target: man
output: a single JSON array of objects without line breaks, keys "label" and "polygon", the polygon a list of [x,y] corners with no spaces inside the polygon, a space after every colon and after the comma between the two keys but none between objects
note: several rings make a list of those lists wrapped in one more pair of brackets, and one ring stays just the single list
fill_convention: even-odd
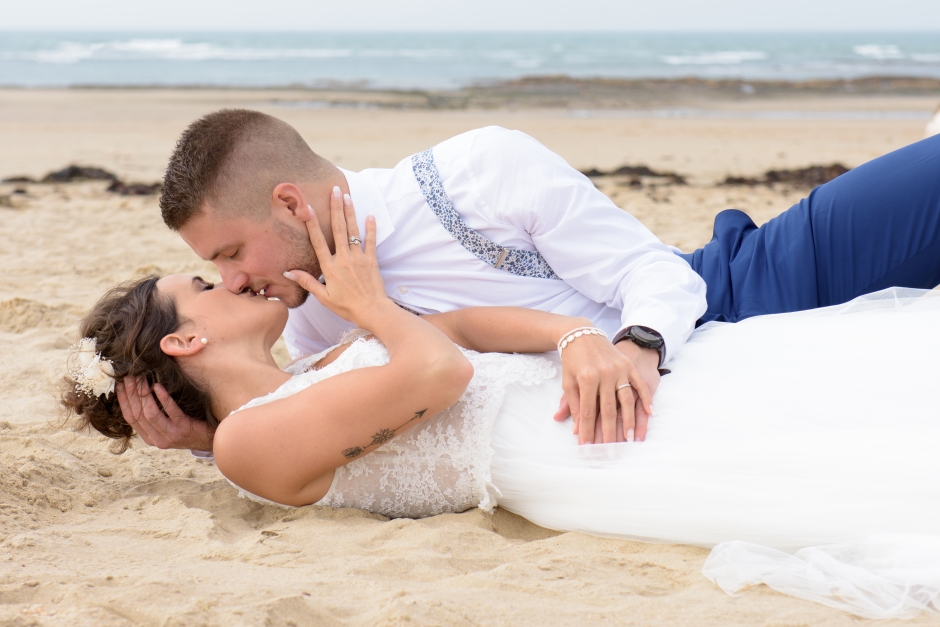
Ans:
[{"label": "man", "polygon": [[[653,392],[660,381],[658,369],[688,337],[705,309],[705,286],[698,274],[631,216],[621,210],[557,155],[523,133],[497,128],[478,129],[444,142],[420,157],[406,159],[390,170],[343,171],[314,153],[292,127],[270,116],[247,110],[222,110],[194,122],[180,138],[168,166],[160,202],[164,220],[200,257],[215,263],[226,287],[235,293],[248,289],[278,298],[293,308],[285,335],[291,355],[311,354],[336,343],[349,326],[281,275],[293,267],[320,275],[306,232],[307,211],[314,210],[333,249],[329,207],[334,186],[352,198],[360,222],[369,214],[377,218],[378,260],[389,295],[402,306],[421,314],[482,305],[514,305],[587,318],[617,343],[588,355],[585,342],[576,340],[566,349],[565,388],[577,418],[585,419],[580,441],[593,442],[595,412],[600,411],[606,442],[617,439],[617,404],[622,405],[623,423],[635,426],[635,439],[644,439],[648,415],[625,384],[634,370]],[[185,435],[163,435],[175,426],[163,419],[146,389],[143,407],[126,407],[125,414],[145,440],[161,446],[203,448],[211,445],[204,430],[180,418]],[[171,402],[167,414],[177,417]]]},{"label": "man", "polygon": [[[293,357],[332,346],[349,326],[280,275],[295,266],[320,274],[302,222],[314,211],[332,248],[328,209],[333,188],[351,197],[360,220],[373,214],[378,222],[378,260],[390,297],[417,314],[481,305],[516,305],[589,318],[614,341],[607,349],[566,359],[565,391],[579,428],[579,442],[592,442],[598,412],[604,441],[618,440],[617,405],[625,424],[635,424],[636,440],[644,440],[648,416],[624,384],[627,373],[636,372],[655,393],[661,367],[690,334],[697,320],[739,320],[749,316],[836,304],[889,285],[931,287],[940,281],[940,200],[936,191],[940,144],[929,139],[876,160],[817,189],[801,203],[758,230],[742,212],[728,211],[717,216],[713,242],[692,254],[678,256],[562,160],[525,134],[497,128],[478,129],[451,139],[388,170],[344,171],[312,152],[294,129],[270,116],[246,110],[224,110],[195,121],[181,137],[168,166],[161,203],[164,220],[203,258],[215,262],[227,288],[235,292],[249,289],[283,299],[292,309],[285,337]],[[164,399],[164,416],[146,385],[136,394],[121,390],[123,414],[146,442],[162,447],[208,449],[212,442],[202,423],[193,423]],[[701,276],[708,282],[707,312]]]}]

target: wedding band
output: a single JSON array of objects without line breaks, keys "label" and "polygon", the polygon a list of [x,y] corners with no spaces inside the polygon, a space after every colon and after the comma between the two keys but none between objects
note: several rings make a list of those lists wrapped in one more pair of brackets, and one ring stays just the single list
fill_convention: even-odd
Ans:
[{"label": "wedding band", "polygon": [[627,388],[631,388],[632,386],[629,382],[628,383],[621,385],[616,388],[616,391],[620,391],[622,389]]},{"label": "wedding band", "polygon": [[357,245],[361,244],[361,240],[357,237],[353,236],[349,238],[349,244],[352,245]]}]

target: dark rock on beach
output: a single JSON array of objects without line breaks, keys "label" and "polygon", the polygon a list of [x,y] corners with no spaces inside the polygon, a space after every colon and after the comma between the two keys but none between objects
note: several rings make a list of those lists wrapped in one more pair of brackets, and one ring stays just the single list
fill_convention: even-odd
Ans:
[{"label": "dark rock on beach", "polygon": [[768,170],[762,177],[744,177],[728,176],[719,184],[725,186],[750,186],[783,184],[798,187],[812,188],[828,182],[850,170],[838,162],[828,165],[817,165],[799,169]]},{"label": "dark rock on beach", "polygon": [[[143,196],[159,194],[162,188],[162,183],[158,182],[150,184],[140,183],[133,183],[129,184],[122,181],[112,172],[96,167],[70,165],[63,169],[49,173],[39,181],[25,176],[16,176],[3,179],[2,183],[69,183],[85,181],[111,181],[106,191],[125,196]],[[25,188],[17,188],[12,193],[17,194],[24,194],[28,192]]]},{"label": "dark rock on beach", "polygon": [[675,176],[673,173],[661,173],[653,170],[645,165],[632,166],[624,165],[608,173],[611,175],[616,176],[643,176],[658,177]]},{"label": "dark rock on beach", "polygon": [[633,187],[638,187],[642,185],[642,177],[654,178],[662,180],[668,184],[683,185],[687,184],[685,177],[674,172],[662,172],[654,170],[645,165],[623,165],[613,170],[605,172],[594,168],[580,172],[590,178],[595,178],[608,176],[621,177],[630,177],[629,185]]},{"label": "dark rock on beach", "polygon": [[119,180],[115,180],[107,189],[107,191],[121,195],[128,196],[142,196],[159,194],[162,188],[162,184],[158,182],[151,184],[136,183],[132,184],[126,184]]},{"label": "dark rock on beach", "polygon": [[814,187],[828,182],[849,171],[849,169],[841,164],[835,163],[827,166],[812,166],[804,169],[788,170],[771,170],[766,173],[765,177],[768,183],[783,183],[810,187]]},{"label": "dark rock on beach", "polygon": [[624,165],[609,173],[613,176],[649,177],[665,179],[667,183],[678,185],[687,185],[687,180],[683,176],[673,172],[663,172],[655,171],[644,165],[634,166],[628,166]]},{"label": "dark rock on beach", "polygon": [[103,169],[94,167],[86,167],[74,165],[70,165],[63,169],[48,174],[40,181],[43,183],[69,183],[78,181],[93,180],[102,180],[117,181],[118,177],[114,174]]},{"label": "dark rock on beach", "polygon": [[751,186],[749,187],[765,184],[765,180],[763,178],[749,177],[728,176],[718,185],[729,186]]}]

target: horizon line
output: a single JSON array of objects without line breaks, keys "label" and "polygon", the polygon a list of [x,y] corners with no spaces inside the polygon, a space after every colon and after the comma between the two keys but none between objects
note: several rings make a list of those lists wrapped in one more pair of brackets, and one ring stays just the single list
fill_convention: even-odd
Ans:
[{"label": "horizon line", "polygon": [[695,82],[731,85],[746,84],[773,86],[858,83],[874,81],[908,81],[940,83],[940,77],[925,75],[868,74],[852,77],[833,76],[796,79],[773,78],[719,77],[705,77],[692,74],[677,76],[655,75],[631,77],[605,76],[574,76],[566,74],[535,75],[508,78],[477,79],[459,87],[370,86],[357,81],[346,82],[336,79],[327,79],[321,85],[296,83],[262,85],[254,84],[172,83],[128,83],[124,84],[86,83],[35,85],[8,83],[0,83],[0,89],[44,90],[82,89],[97,90],[126,89],[135,90],[234,90],[257,91],[295,91],[414,94],[458,91],[464,89],[486,89],[533,80],[543,82],[556,81],[563,82],[568,81],[588,83],[596,82],[600,84],[621,83],[625,84],[650,82],[665,83],[690,83]]},{"label": "horizon line", "polygon": [[202,28],[186,27],[150,27],[130,26],[95,28],[49,27],[38,28],[30,26],[17,27],[1,26],[0,33],[30,32],[35,33],[97,33],[130,32],[152,33],[165,32],[196,33],[297,33],[324,34],[432,34],[436,33],[457,34],[661,34],[871,34],[901,34],[911,33],[940,35],[938,28],[913,28],[859,29],[828,28],[784,29],[765,28],[695,29],[644,28],[636,29],[530,29],[522,28],[488,29],[434,28],[404,29],[367,28],[355,30],[345,29],[315,29],[299,28],[275,29],[242,27],[224,28],[206,27]]}]

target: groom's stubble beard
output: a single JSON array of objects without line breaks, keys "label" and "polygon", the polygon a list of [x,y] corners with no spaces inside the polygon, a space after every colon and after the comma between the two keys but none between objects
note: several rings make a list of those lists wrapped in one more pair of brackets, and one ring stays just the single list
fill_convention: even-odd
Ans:
[{"label": "groom's stubble beard", "polygon": [[[316,279],[320,277],[322,272],[306,231],[298,231],[279,221],[275,221],[274,227],[277,234],[287,249],[287,270],[299,269],[308,273]],[[294,285],[289,295],[280,299],[290,308],[295,308],[304,304],[311,294],[298,285]]]}]

